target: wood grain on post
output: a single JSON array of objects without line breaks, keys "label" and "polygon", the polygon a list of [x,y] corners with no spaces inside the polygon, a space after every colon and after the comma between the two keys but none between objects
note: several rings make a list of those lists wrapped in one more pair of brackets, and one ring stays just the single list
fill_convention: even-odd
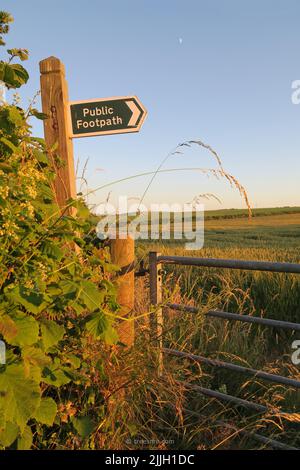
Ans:
[{"label": "wood grain on post", "polygon": [[[69,127],[68,104],[69,100],[67,83],[65,77],[65,69],[63,63],[58,59],[54,57],[50,57],[40,61],[42,110],[48,117],[44,122],[44,132],[46,145],[51,157],[56,153],[65,164],[62,168],[57,168],[56,172],[57,176],[55,180],[55,192],[58,205],[63,209],[66,205],[66,201],[70,198],[76,198],[76,188],[72,139],[70,137]],[[72,208],[66,212],[73,214],[75,210]],[[56,145],[55,151],[52,154],[51,149]],[[55,161],[53,160],[55,166]]]},{"label": "wood grain on post", "polygon": [[[118,238],[110,242],[111,259],[112,263],[120,267],[117,284],[118,286],[117,301],[122,308],[118,314],[129,319],[134,309],[134,240],[130,237],[124,239]],[[120,341],[128,347],[132,346],[134,342],[134,320],[126,320],[121,321],[117,329]]]}]

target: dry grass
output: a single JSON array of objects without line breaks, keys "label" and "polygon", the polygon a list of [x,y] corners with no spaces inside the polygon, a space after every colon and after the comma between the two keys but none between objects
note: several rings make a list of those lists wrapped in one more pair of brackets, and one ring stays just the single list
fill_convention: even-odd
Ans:
[{"label": "dry grass", "polygon": [[[299,394],[290,388],[234,372],[218,369],[183,358],[165,356],[163,378],[157,375],[157,365],[158,352],[150,337],[148,317],[144,316],[136,323],[136,346],[125,355],[126,366],[134,378],[126,396],[113,407],[113,422],[123,423],[114,435],[114,445],[120,448],[221,449],[260,449],[273,447],[274,443],[267,442],[264,438],[275,439],[289,446],[299,446],[299,415],[300,403]],[[298,306],[299,290],[298,280],[293,276],[217,271],[210,272],[204,269],[178,267],[175,271],[167,271],[164,280],[165,289],[164,297],[175,303],[183,303],[189,305],[201,305],[198,314],[179,313],[165,309],[164,332],[164,347],[206,356],[300,380],[299,368],[290,363],[290,344],[294,336],[247,324],[205,318],[205,313],[208,309],[221,307],[226,310],[271,316],[274,306],[280,304],[277,314],[281,317],[286,310],[292,298]],[[213,399],[205,397],[193,390],[186,389],[182,382],[199,385],[255,402],[267,407],[268,413],[256,413]],[[232,257],[252,259],[278,259],[276,250],[255,251],[237,248],[233,251],[218,249],[203,249],[202,256],[221,257]],[[148,277],[136,279],[136,299],[135,312],[138,317],[150,311]],[[184,256],[181,248],[160,247],[161,251]],[[138,253],[144,257],[145,250]]]}]

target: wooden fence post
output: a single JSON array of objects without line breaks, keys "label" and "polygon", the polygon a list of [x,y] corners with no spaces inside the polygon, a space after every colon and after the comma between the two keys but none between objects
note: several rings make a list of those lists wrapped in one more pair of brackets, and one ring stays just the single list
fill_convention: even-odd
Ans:
[{"label": "wooden fence post", "polygon": [[[133,312],[134,308],[134,261],[135,257],[134,250],[134,240],[129,236],[125,239],[112,239],[110,243],[111,259],[112,263],[120,267],[120,271],[118,275],[118,282],[117,280],[118,287],[117,300],[121,307],[121,310],[118,314],[125,318],[129,318]],[[123,320],[119,325],[117,329],[120,341],[128,347],[132,346],[134,342],[134,320]]]},{"label": "wooden fence post", "polygon": [[150,299],[151,309],[155,309],[155,312],[150,315],[150,324],[151,334],[152,338],[156,339],[156,343],[160,351],[159,350],[158,364],[159,374],[163,373],[162,372],[163,362],[163,354],[161,350],[163,345],[163,340],[162,336],[163,330],[163,314],[162,307],[158,307],[162,302],[162,274],[161,263],[158,262],[158,258],[161,254],[157,252],[149,252],[149,263],[150,285]]},{"label": "wooden fence post", "polygon": [[[55,192],[58,205],[63,209],[66,205],[66,201],[70,198],[76,198],[76,187],[73,152],[73,143],[70,137],[69,127],[68,106],[68,91],[67,82],[65,78],[65,69],[63,63],[58,59],[54,57],[50,57],[40,61],[42,112],[48,115],[48,119],[44,119],[44,132],[46,145],[51,156],[51,148],[57,145],[52,156],[56,154],[62,159],[65,164],[62,168],[57,168],[56,172],[57,176],[55,182]],[[67,212],[72,214],[75,209],[71,208]]]}]

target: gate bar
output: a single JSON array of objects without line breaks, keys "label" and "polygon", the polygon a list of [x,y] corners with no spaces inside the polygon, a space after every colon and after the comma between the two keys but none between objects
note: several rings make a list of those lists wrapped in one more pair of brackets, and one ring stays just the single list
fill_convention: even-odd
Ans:
[{"label": "gate bar", "polygon": [[271,374],[266,372],[257,370],[218,360],[208,358],[190,353],[183,352],[167,348],[163,348],[164,353],[176,356],[190,359],[200,363],[202,362],[209,365],[223,368],[243,373],[249,374],[254,376],[265,380],[290,386],[299,389],[300,387],[300,381],[293,379],[287,378],[280,375]]},{"label": "gate bar", "polygon": [[199,386],[199,385],[189,383],[184,381],[180,381],[176,380],[175,382],[186,387],[196,391],[204,395],[223,401],[236,404],[237,406],[241,406],[248,409],[261,413],[265,413],[271,411],[266,406],[251,402],[247,400],[230,395],[217,391]]},{"label": "gate bar", "polygon": [[[206,316],[211,317],[215,317],[228,320],[241,321],[243,322],[260,324],[273,327],[284,329],[288,329],[296,331],[300,331],[300,324],[298,323],[289,322],[270,319],[267,318],[255,317],[249,315],[245,315],[227,312],[222,311],[218,310],[211,310],[203,314]],[[199,309],[195,307],[178,304],[172,304],[168,303],[166,306],[174,310],[182,311],[186,311],[192,313],[198,313]]]},{"label": "gate bar", "polygon": [[164,264],[172,264],[190,266],[198,266],[207,267],[226,268],[235,269],[252,270],[274,272],[278,272],[300,274],[300,264],[296,263],[267,262],[263,261],[248,261],[232,259],[201,258],[193,257],[167,256],[158,256],[157,261]]}]

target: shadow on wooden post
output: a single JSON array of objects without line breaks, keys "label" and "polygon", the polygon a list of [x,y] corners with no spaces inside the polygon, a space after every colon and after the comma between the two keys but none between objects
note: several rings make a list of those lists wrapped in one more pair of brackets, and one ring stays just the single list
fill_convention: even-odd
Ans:
[{"label": "shadow on wooden post", "polygon": [[150,298],[151,310],[156,310],[150,316],[150,323],[151,335],[152,339],[155,343],[159,350],[158,357],[158,372],[160,376],[162,374],[163,362],[163,352],[162,354],[163,339],[162,335],[163,331],[163,313],[161,305],[162,301],[162,272],[161,265],[158,261],[158,258],[161,254],[157,252],[149,252],[149,263],[150,285]]},{"label": "shadow on wooden post", "polygon": [[[121,310],[118,314],[125,318],[129,318],[132,316],[134,308],[134,240],[130,237],[123,239],[118,238],[110,241],[110,245],[111,259],[112,263],[120,267],[120,271],[118,274],[117,288],[118,286],[117,301],[121,305]],[[120,341],[128,347],[132,346],[134,342],[134,320],[129,321],[125,320],[126,321],[121,321],[117,329]]]}]

